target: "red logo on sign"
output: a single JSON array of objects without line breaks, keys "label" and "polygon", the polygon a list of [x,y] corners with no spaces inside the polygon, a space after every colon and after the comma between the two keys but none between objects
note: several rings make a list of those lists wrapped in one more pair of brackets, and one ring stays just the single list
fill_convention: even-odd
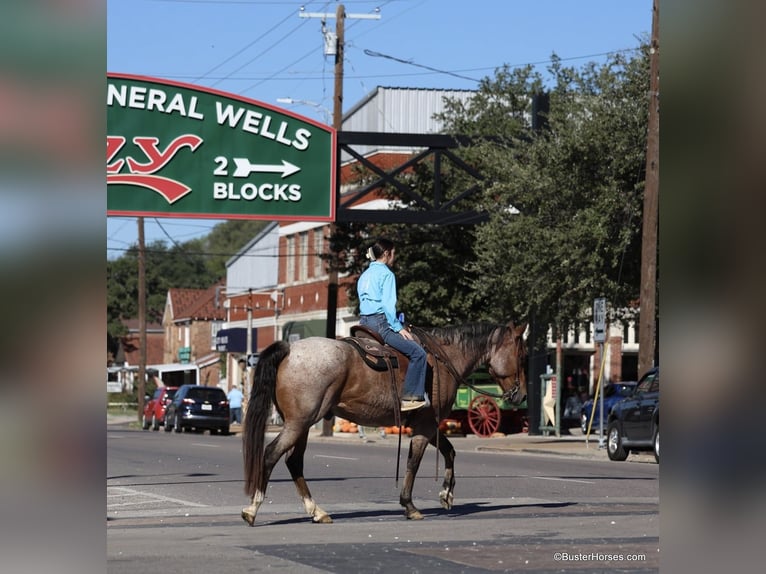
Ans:
[{"label": "red logo on sign", "polygon": [[[106,159],[107,184],[123,184],[136,185],[150,189],[160,194],[171,204],[190,192],[191,188],[178,181],[153,174],[168,164],[182,147],[189,147],[193,153],[203,142],[202,138],[191,134],[187,134],[175,138],[163,151],[158,148],[159,139],[155,137],[133,137],[133,143],[145,154],[147,161],[142,163],[131,157],[113,160],[117,154],[126,142],[126,138],[119,136],[107,136]],[[119,173],[126,164],[130,173]]]}]

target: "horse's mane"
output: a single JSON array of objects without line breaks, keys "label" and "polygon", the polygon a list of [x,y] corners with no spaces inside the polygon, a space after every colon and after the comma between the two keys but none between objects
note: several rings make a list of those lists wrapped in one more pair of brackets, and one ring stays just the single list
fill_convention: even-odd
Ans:
[{"label": "horse's mane", "polygon": [[448,345],[455,345],[473,355],[477,355],[482,353],[487,350],[489,336],[495,333],[493,341],[500,341],[509,329],[507,325],[487,323],[481,323],[473,323],[453,326],[439,327],[434,327],[427,329],[428,332]]}]

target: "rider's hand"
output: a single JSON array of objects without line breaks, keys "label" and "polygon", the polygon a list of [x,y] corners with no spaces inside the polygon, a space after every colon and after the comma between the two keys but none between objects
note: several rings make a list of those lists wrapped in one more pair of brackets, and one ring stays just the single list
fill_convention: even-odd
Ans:
[{"label": "rider's hand", "polygon": [[407,340],[413,341],[413,337],[406,327],[404,327],[398,332]]}]

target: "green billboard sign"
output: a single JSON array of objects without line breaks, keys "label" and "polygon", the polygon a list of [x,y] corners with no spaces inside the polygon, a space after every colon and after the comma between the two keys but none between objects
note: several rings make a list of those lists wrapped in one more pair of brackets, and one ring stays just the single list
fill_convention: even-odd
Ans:
[{"label": "green billboard sign", "polygon": [[333,221],[335,216],[336,134],[331,127],[267,104],[211,89],[153,78],[109,73],[107,79],[107,216],[150,216],[200,218]]}]

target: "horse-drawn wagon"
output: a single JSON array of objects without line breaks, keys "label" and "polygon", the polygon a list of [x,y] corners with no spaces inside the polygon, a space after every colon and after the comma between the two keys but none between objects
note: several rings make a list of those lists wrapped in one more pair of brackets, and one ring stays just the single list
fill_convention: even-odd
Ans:
[{"label": "horse-drawn wagon", "polygon": [[514,405],[502,398],[502,389],[497,383],[493,382],[486,370],[480,369],[473,373],[466,382],[458,387],[455,401],[449,418],[443,422],[443,430],[451,430],[450,420],[459,423],[454,426],[463,429],[467,427],[474,434],[481,437],[488,437],[499,431],[510,432],[518,432],[522,430],[525,423],[526,407],[526,400],[519,405]]}]

